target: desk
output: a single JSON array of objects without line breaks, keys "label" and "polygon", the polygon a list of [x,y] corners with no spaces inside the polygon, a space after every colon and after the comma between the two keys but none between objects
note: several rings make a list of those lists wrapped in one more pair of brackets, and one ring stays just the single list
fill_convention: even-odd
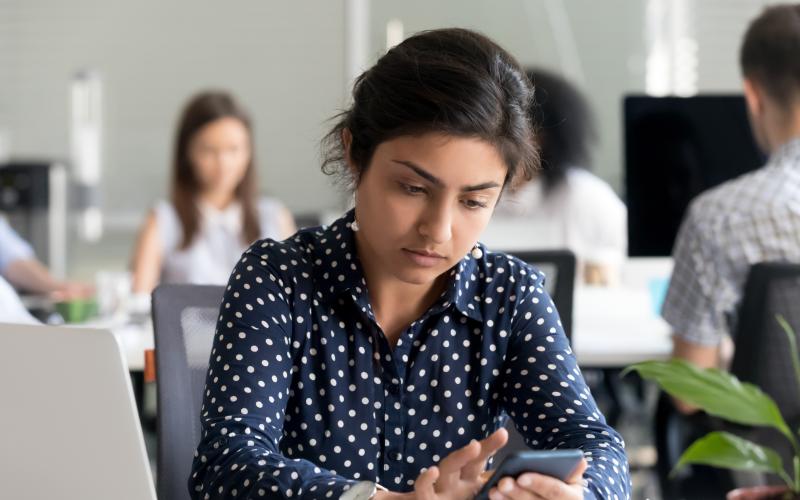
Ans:
[{"label": "desk", "polygon": [[656,315],[649,292],[638,288],[617,287],[613,288],[589,287],[580,287],[575,290],[573,317],[573,333],[572,346],[580,366],[586,368],[621,368],[637,362],[652,359],[668,359],[672,348],[670,326],[662,319]]},{"label": "desk", "polygon": [[118,317],[116,318],[105,318],[95,319],[74,326],[109,329],[114,334],[123,352],[129,371],[144,372],[144,350],[154,349],[154,336],[152,322],[149,318],[142,322],[131,322],[128,317]]},{"label": "desk", "polygon": [[667,360],[672,351],[671,328],[659,315],[660,303],[656,303],[659,299],[654,292],[666,292],[665,288],[672,271],[673,263],[671,258],[629,258],[622,264],[620,285],[613,287],[595,287],[578,285],[575,290],[573,309],[573,348],[579,363],[582,367],[605,368],[621,368],[637,362],[653,359]]}]

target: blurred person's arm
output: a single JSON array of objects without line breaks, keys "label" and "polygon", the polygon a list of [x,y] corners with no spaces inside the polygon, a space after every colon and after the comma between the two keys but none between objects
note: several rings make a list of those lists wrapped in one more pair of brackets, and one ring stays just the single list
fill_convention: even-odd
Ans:
[{"label": "blurred person's arm", "polygon": [[[673,336],[673,348],[672,357],[675,359],[682,359],[702,369],[719,367],[720,359],[718,346],[706,345],[700,344],[685,340],[681,336],[677,334]],[[680,400],[673,399],[676,408],[683,414],[693,414],[699,409]]]},{"label": "blurred person's arm", "polygon": [[278,217],[279,228],[280,232],[280,238],[285,239],[291,237],[297,231],[297,227],[294,219],[292,214],[286,207],[282,207]]},{"label": "blurred person's arm", "polygon": [[[707,208],[703,204],[704,200],[702,196],[693,201],[679,230],[673,250],[674,265],[666,297],[660,314],[672,328],[673,358],[685,360],[701,369],[712,368],[723,368],[722,361],[726,358],[725,351],[731,351],[727,339],[729,332],[729,312],[735,309],[741,294],[741,286],[733,269],[728,249],[717,233],[709,229]],[[679,400],[673,399],[678,410],[686,414],[694,413],[698,409]]]},{"label": "blurred person's arm", "polygon": [[3,274],[8,281],[17,288],[23,291],[38,294],[48,294],[59,300],[66,300],[90,297],[94,292],[92,285],[76,282],[62,281],[55,278],[43,264],[34,258],[15,260],[6,267]]},{"label": "blurred person's arm", "polygon": [[610,186],[604,181],[590,172],[576,169],[569,174],[570,200],[569,206],[570,216],[570,226],[567,230],[568,240],[572,242],[570,246],[575,248],[579,263],[579,279],[584,283],[592,285],[618,285],[621,280],[622,265],[627,258],[627,208]]},{"label": "blurred person's arm", "polygon": [[156,212],[150,211],[138,235],[132,262],[132,289],[135,294],[150,294],[159,282],[160,278],[163,257],[162,252],[162,245],[159,234]]},{"label": "blurred person's arm", "polygon": [[55,278],[43,264],[37,260],[33,250],[29,244],[14,231],[5,219],[0,219],[0,272],[11,285],[25,292],[40,294],[51,294],[61,300],[91,296],[93,289],[90,285],[62,281]]}]

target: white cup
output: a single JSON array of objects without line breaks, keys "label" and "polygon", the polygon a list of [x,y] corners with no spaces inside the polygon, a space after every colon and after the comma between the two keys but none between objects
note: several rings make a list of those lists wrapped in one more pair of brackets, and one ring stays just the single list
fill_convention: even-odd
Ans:
[{"label": "white cup", "polygon": [[130,272],[124,271],[101,271],[96,274],[96,286],[98,307],[98,311],[101,317],[113,317],[127,314],[128,305],[132,292],[132,278]]}]

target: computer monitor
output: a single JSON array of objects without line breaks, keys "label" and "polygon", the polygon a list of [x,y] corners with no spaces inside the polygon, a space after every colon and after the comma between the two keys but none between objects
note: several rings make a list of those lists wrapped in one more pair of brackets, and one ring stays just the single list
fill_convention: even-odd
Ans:
[{"label": "computer monitor", "polygon": [[636,95],[624,97],[625,191],[628,210],[628,239],[629,255],[633,257],[652,256],[669,256],[685,212],[691,200],[701,192],[763,165],[765,158],[756,145],[749,125],[744,98],[740,95],[701,95],[690,97],[656,97]]}]

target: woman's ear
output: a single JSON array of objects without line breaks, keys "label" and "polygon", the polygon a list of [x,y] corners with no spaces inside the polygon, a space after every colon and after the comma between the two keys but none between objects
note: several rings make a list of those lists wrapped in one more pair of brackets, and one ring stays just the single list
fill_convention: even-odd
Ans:
[{"label": "woman's ear", "polygon": [[749,113],[754,118],[759,118],[763,113],[763,106],[764,106],[761,89],[752,79],[745,77],[743,83],[743,87],[744,95]]}]

